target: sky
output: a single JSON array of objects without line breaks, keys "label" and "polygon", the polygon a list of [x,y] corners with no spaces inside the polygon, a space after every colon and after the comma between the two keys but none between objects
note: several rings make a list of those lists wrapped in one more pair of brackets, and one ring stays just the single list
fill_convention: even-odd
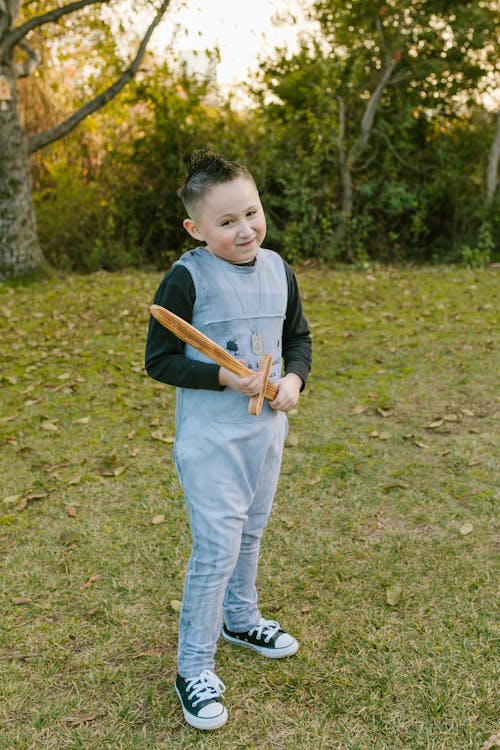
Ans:
[{"label": "sky", "polygon": [[[294,50],[299,32],[307,27],[299,0],[208,0],[204,2],[187,0],[183,7],[181,1],[177,0],[171,4],[164,22],[159,26],[154,39],[154,46],[160,50],[173,43],[174,49],[183,52],[219,48],[221,57],[217,72],[217,81],[223,87],[231,87],[247,79],[249,71],[257,67],[259,55],[269,54],[278,46],[286,46],[289,50]],[[286,15],[288,11],[298,20],[274,25],[271,20],[278,14]]]}]

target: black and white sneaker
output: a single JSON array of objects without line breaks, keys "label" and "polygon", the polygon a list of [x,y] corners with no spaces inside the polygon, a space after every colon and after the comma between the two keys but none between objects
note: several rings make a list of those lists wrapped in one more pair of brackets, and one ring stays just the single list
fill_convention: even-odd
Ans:
[{"label": "black and white sneaker", "polygon": [[235,632],[228,630],[224,624],[222,630],[222,636],[228,641],[232,643],[248,647],[262,655],[269,658],[280,658],[295,654],[299,646],[297,640],[281,629],[278,622],[261,618],[259,624],[250,630],[245,632]]},{"label": "black and white sneaker", "polygon": [[209,730],[218,728],[224,725],[228,717],[226,709],[221,702],[222,694],[225,690],[225,686],[219,678],[210,670],[204,670],[199,676],[192,678],[184,678],[177,674],[175,689],[180,700],[185,720],[192,726],[198,729]]}]

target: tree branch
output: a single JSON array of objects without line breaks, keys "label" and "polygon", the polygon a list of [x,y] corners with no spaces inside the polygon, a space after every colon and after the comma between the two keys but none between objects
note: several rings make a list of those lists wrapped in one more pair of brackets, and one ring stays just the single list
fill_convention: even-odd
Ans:
[{"label": "tree branch", "polygon": [[27,54],[27,58],[22,66],[16,66],[15,72],[17,78],[27,77],[37,68],[41,61],[40,57],[25,41],[21,41],[18,46]]},{"label": "tree branch", "polygon": [[61,138],[67,134],[91,114],[101,108],[118,94],[134,76],[144,56],[147,45],[154,30],[161,20],[170,4],[170,0],[164,0],[157,12],[156,16],[148,28],[138,49],[136,56],[130,66],[112,85],[74,112],[71,116],[55,127],[41,133],[28,138],[28,150],[30,154]]},{"label": "tree branch", "polygon": [[87,6],[99,3],[109,3],[111,0],[76,0],[76,1],[43,14],[30,19],[23,24],[6,35],[5,48],[7,52],[11,52],[18,43],[32,30],[48,23],[54,23],[65,15],[70,14]]},{"label": "tree branch", "polygon": [[368,102],[362,119],[360,135],[350,150],[349,157],[349,163],[353,166],[367,142],[369,138],[377,108],[382,94],[390,79],[393,71],[398,61],[394,58],[387,58],[383,74]]}]

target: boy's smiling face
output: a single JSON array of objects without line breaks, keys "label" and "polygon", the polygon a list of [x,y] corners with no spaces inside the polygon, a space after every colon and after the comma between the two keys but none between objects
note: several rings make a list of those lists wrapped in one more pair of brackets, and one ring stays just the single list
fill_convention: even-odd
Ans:
[{"label": "boy's smiling face", "polygon": [[208,250],[220,258],[233,263],[246,263],[254,258],[266,234],[266,222],[263,209],[257,189],[253,181],[245,176],[240,176],[233,180],[216,185],[210,189],[193,212],[193,217],[184,220],[183,226],[193,238],[206,242]]}]

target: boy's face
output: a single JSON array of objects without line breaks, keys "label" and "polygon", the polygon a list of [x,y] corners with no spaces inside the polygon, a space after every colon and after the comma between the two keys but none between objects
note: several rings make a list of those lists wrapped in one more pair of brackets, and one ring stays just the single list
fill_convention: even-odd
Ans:
[{"label": "boy's face", "polygon": [[204,197],[191,218],[185,219],[183,223],[184,227],[193,238],[206,242],[208,250],[224,260],[235,263],[244,263],[252,260],[264,239],[266,232],[266,220],[257,189],[252,180],[243,175],[233,180],[216,185]]}]

